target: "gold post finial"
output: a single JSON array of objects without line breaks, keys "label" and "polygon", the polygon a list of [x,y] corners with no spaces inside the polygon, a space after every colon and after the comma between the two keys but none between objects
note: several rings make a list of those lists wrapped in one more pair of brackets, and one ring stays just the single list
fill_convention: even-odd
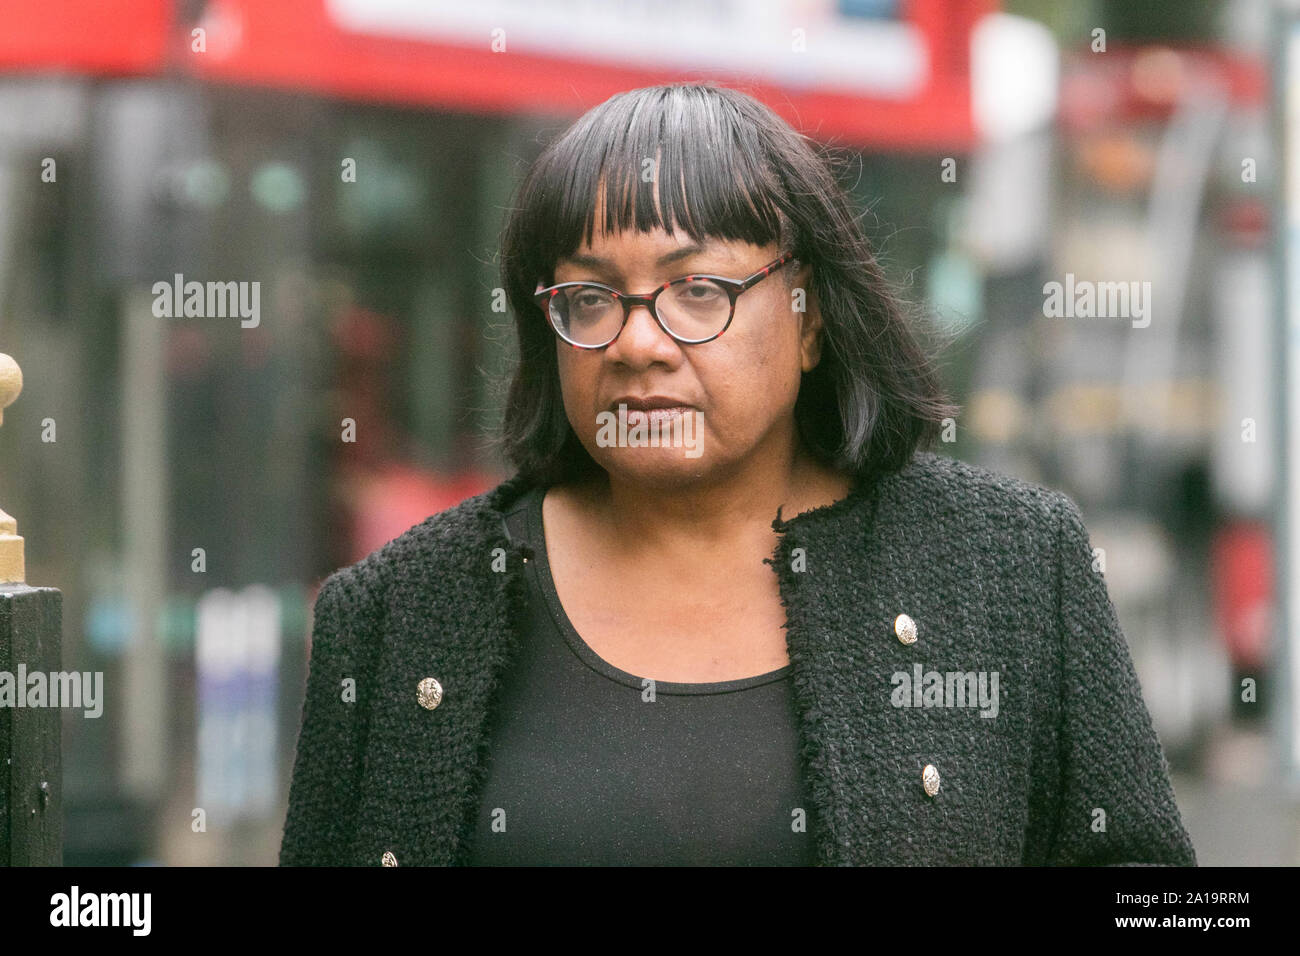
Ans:
[{"label": "gold post finial", "polygon": [[[0,583],[24,583],[25,577],[24,541],[17,533],[17,525],[14,518],[0,510]],[[22,375],[20,367],[9,355],[0,353],[0,424],[3,424],[3,410],[17,398],[22,388]]]}]

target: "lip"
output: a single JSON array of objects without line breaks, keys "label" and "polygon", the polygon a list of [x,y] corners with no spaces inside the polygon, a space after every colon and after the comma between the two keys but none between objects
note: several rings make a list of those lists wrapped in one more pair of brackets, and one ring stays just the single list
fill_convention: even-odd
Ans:
[{"label": "lip", "polygon": [[631,396],[622,396],[610,403],[609,410],[617,412],[619,404],[626,405],[629,411],[634,410],[644,411],[654,409],[679,408],[690,410],[694,407],[688,402],[674,398],[658,395],[641,397]]}]

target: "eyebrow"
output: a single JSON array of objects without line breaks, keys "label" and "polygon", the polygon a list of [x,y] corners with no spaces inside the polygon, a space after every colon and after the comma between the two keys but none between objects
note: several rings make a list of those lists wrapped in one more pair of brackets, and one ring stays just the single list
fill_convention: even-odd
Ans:
[{"label": "eyebrow", "polygon": [[[617,266],[610,260],[599,257],[576,253],[569,256],[562,257],[558,262],[586,268],[603,269],[610,273],[619,274]],[[698,244],[689,244],[678,248],[660,257],[655,264],[660,268],[693,256],[710,251],[705,247]]]}]

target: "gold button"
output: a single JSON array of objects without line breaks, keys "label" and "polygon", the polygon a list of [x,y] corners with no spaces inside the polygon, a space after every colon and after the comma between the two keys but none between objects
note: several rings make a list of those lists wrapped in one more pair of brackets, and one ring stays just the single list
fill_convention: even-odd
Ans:
[{"label": "gold button", "polygon": [[914,621],[906,614],[899,614],[894,623],[894,630],[899,640],[906,645],[910,645],[916,642],[917,638],[917,629]]},{"label": "gold button", "polygon": [[391,851],[385,851],[382,857],[382,865],[386,867],[397,867],[398,865],[396,857]]},{"label": "gold button", "polygon": [[438,707],[443,698],[443,688],[437,680],[431,677],[426,677],[419,682],[417,689],[417,700],[422,707],[432,710]]},{"label": "gold button", "polygon": [[926,794],[933,797],[938,793],[940,786],[940,776],[937,768],[927,763],[922,772],[922,781]]}]

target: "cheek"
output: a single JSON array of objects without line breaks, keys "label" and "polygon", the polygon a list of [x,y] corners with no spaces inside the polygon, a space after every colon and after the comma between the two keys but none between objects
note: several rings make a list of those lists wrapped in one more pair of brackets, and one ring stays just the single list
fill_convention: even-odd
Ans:
[{"label": "cheek", "polygon": [[732,342],[737,354],[733,358],[738,373],[731,380],[748,380],[748,389],[762,404],[785,405],[789,391],[798,389],[801,373],[801,356],[797,330],[786,319],[785,315],[774,311],[766,316],[761,324],[756,323],[752,332]]},{"label": "cheek", "polygon": [[591,403],[596,385],[597,363],[591,354],[583,353],[564,343],[557,347],[557,368],[564,404],[571,417],[575,414],[585,414],[587,408]]},{"label": "cheek", "polygon": [[797,347],[784,337],[764,336],[750,339],[742,343],[739,336],[710,362],[697,364],[697,373],[706,386],[715,421],[729,431],[761,430],[769,420],[794,404],[801,381],[801,372]]}]

